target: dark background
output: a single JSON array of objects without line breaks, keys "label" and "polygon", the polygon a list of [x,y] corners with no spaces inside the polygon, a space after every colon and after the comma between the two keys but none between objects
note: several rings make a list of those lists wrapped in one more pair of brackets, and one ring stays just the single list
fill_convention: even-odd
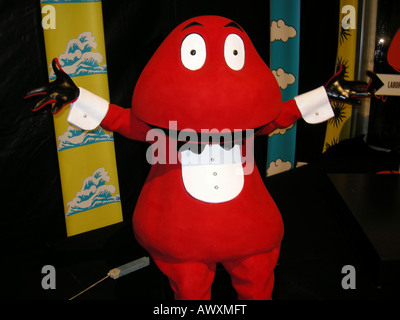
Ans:
[{"label": "dark background", "polygon": [[[2,204],[0,208],[2,267],[13,268],[13,275],[7,279],[10,283],[2,293],[7,298],[54,298],[64,299],[76,293],[100,278],[110,269],[146,254],[136,243],[131,232],[131,217],[140,191],[149,168],[145,158],[146,144],[129,140],[115,133],[115,144],[124,220],[122,224],[82,236],[77,236],[66,240],[64,217],[52,116],[48,109],[33,114],[30,110],[31,104],[23,99],[24,93],[28,90],[45,84],[48,80],[39,1],[18,0],[0,3],[0,136],[1,186]],[[112,103],[130,107],[132,93],[141,71],[156,49],[175,26],[191,17],[206,14],[222,15],[235,21],[242,26],[249,35],[260,55],[268,65],[269,59],[269,1],[201,1],[167,0],[158,1],[138,0],[103,0],[103,9],[110,97]],[[326,83],[334,72],[338,32],[339,1],[302,1],[301,11],[301,40],[299,94],[308,91]],[[301,119],[298,123],[297,161],[321,164],[321,154],[326,124],[307,125]],[[146,279],[147,289],[129,289],[120,282],[118,292],[113,298],[169,298],[165,280],[152,266]],[[46,264],[57,265],[58,281],[73,284],[68,290],[49,293],[40,289],[40,267]],[[261,172],[265,172],[267,137],[260,137],[256,142],[256,160]],[[92,293],[92,299],[108,297],[105,292],[116,292],[114,285],[106,285],[105,290]],[[280,182],[276,178],[271,181],[271,188],[279,195]],[[374,162],[372,171],[389,167]],[[305,298],[318,298],[318,294],[303,292]],[[346,147],[338,153],[354,152],[354,147]],[[335,156],[323,164],[337,163]],[[285,297],[284,291],[278,287],[281,297]],[[282,198],[278,202],[287,203],[288,199]],[[79,272],[85,280],[77,280]],[[343,165],[342,170],[354,170]],[[159,290],[155,295],[151,288]],[[299,178],[298,183],[302,185],[303,179]]]}]

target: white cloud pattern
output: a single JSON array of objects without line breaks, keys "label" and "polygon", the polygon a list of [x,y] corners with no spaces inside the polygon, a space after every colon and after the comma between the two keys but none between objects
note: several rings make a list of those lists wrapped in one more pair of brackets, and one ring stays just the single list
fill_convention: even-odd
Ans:
[{"label": "white cloud pattern", "polygon": [[286,42],[291,38],[295,37],[297,33],[295,28],[291,26],[286,25],[285,21],[280,19],[280,20],[276,21],[272,21],[271,24],[270,35],[271,33],[270,41],[272,42],[278,40],[276,41],[281,41]]},{"label": "white cloud pattern", "polygon": [[288,127],[281,129],[279,129],[279,128],[275,130],[269,134],[267,135],[270,137],[271,137],[277,134],[284,135],[286,132],[294,127],[294,125],[293,124]]},{"label": "white cloud pattern", "polygon": [[277,159],[276,161],[272,161],[270,164],[268,169],[267,170],[267,176],[271,176],[277,174],[287,171],[291,169],[292,165],[290,161],[282,161],[282,159]]},{"label": "white cloud pattern", "polygon": [[278,70],[272,70],[272,72],[279,85],[280,88],[284,90],[285,88],[286,90],[287,86],[292,84],[295,83],[296,79],[294,75],[289,73],[287,73],[281,68],[276,69]]}]

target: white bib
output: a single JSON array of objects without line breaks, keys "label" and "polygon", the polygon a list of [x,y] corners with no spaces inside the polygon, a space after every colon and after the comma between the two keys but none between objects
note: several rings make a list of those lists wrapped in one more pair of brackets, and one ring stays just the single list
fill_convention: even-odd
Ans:
[{"label": "white bib", "polygon": [[198,155],[188,150],[180,152],[181,157],[182,173],[183,182],[187,192],[195,198],[202,201],[212,203],[219,203],[228,201],[234,199],[241,191],[244,185],[244,174],[241,157],[241,150],[239,145],[235,145],[232,149],[227,151],[218,144],[205,145],[203,152]]}]

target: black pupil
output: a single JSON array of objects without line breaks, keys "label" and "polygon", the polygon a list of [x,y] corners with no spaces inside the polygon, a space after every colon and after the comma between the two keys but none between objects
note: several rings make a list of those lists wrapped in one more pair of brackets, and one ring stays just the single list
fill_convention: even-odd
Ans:
[{"label": "black pupil", "polygon": [[195,51],[194,49],[190,51],[190,53],[192,56],[196,55],[196,49]]},{"label": "black pupil", "polygon": [[238,55],[238,51],[236,50],[234,50],[233,53],[236,57]]}]

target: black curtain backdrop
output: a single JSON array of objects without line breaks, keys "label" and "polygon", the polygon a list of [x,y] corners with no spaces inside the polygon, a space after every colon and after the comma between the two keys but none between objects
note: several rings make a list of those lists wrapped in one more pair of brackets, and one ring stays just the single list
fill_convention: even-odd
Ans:
[{"label": "black curtain backdrop", "polygon": [[[1,233],[1,250],[3,257],[16,256],[52,241],[66,237],[55,139],[52,116],[48,109],[34,113],[30,111],[31,104],[23,99],[24,93],[28,90],[45,84],[48,80],[44,43],[41,22],[40,1],[21,0],[17,1],[2,1],[0,5],[0,71],[0,136],[1,186],[2,204],[0,208]],[[246,30],[262,58],[269,64],[269,1],[214,1],[162,0],[158,1],[140,0],[103,0],[103,9],[110,96],[112,103],[129,107],[133,90],[141,71],[156,49],[172,29],[183,21],[194,16],[209,14],[225,16],[234,20]],[[306,1],[302,2],[301,24],[300,94],[324,84],[334,72],[337,44],[339,1]],[[146,163],[145,154],[147,144],[131,141],[116,134],[115,142],[124,220],[130,221],[140,191],[150,166]],[[300,119],[298,126],[297,158],[301,161],[313,161],[320,156],[325,132],[326,124],[309,126]],[[264,136],[256,141],[256,160],[261,172],[265,172],[267,140]]]}]

